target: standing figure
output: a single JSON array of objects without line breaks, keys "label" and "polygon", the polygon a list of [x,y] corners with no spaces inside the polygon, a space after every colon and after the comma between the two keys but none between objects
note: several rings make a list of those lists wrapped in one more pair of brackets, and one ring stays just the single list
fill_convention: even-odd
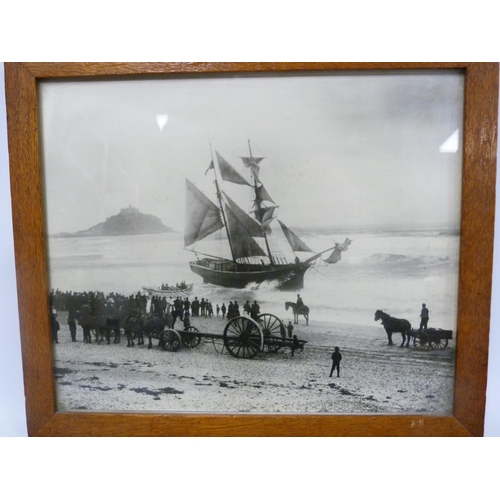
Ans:
[{"label": "standing figure", "polygon": [[337,370],[337,377],[341,376],[340,375],[340,362],[342,358],[342,356],[340,352],[339,347],[335,346],[334,351],[331,356],[332,362],[332,366],[331,371],[329,376],[332,377],[332,375],[335,369]]},{"label": "standing figure", "polygon": [[51,328],[52,338],[53,342],[58,343],[58,332],[60,328],[59,322],[57,320],[57,315],[55,314],[51,314]]},{"label": "standing figure", "polygon": [[293,330],[294,328],[291,322],[290,320],[287,326],[288,336],[290,338],[292,338],[293,334]]},{"label": "standing figure", "polygon": [[217,303],[216,307],[216,311],[217,317],[219,317],[220,309],[219,305]]},{"label": "standing figure", "polygon": [[72,308],[68,311],[68,315],[67,324],[68,324],[71,336],[72,342],[76,342],[76,336],[77,328],[76,323],[75,312]]},{"label": "standing figure", "polygon": [[255,299],[254,302],[251,306],[250,310],[250,314],[251,318],[255,321],[258,321],[258,318],[260,314],[260,307]]},{"label": "standing figure", "polygon": [[226,311],[226,307],[224,303],[223,303],[221,307],[222,318],[225,318]]},{"label": "standing figure", "polygon": [[429,319],[429,311],[427,308],[425,302],[423,305],[422,303],[422,308],[420,316],[421,317],[421,321],[419,329],[420,331],[423,329],[427,329],[427,327]]},{"label": "standing figure", "polygon": [[294,355],[295,350],[300,350],[301,348],[300,342],[298,340],[297,335],[293,335],[293,337],[291,349],[291,357],[295,356]]},{"label": "standing figure", "polygon": [[79,311],[79,322],[83,330],[83,337],[84,343],[91,343],[91,329],[93,321],[91,308],[90,305],[90,301],[82,306]]},{"label": "standing figure", "polygon": [[188,330],[191,325],[190,322],[190,315],[189,311],[185,311],[183,320],[184,330]]},{"label": "standing figure", "polygon": [[248,300],[247,300],[243,307],[246,314],[250,316],[251,310],[251,306]]}]

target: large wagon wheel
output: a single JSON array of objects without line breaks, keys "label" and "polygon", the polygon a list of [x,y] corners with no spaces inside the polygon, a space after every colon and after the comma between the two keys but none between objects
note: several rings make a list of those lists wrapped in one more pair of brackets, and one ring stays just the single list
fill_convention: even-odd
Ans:
[{"label": "large wagon wheel", "polygon": [[231,355],[238,358],[244,358],[249,359],[255,357],[259,351],[262,351],[264,343],[264,337],[260,325],[252,319],[247,317],[239,316],[230,320],[225,327],[223,334],[224,345]]},{"label": "large wagon wheel", "polygon": [[189,348],[193,348],[198,346],[201,341],[201,336],[196,334],[199,330],[193,326],[188,326],[185,330],[181,332],[182,341],[183,345]]},{"label": "large wagon wheel", "polygon": [[258,316],[258,318],[264,337],[264,344],[266,349],[270,352],[278,352],[282,346],[278,343],[265,338],[268,337],[279,337],[286,338],[286,328],[282,321],[276,316],[268,313],[265,313]]},{"label": "large wagon wheel", "polygon": [[414,346],[416,349],[425,350],[429,349],[430,346],[429,337],[426,333],[416,333],[414,337]]},{"label": "large wagon wheel", "polygon": [[437,336],[433,336],[430,341],[430,348],[433,349],[439,349],[441,350],[446,348],[448,344],[448,339]]},{"label": "large wagon wheel", "polygon": [[175,330],[171,329],[167,329],[162,332],[161,338],[161,344],[164,350],[172,352],[179,350],[182,344],[182,340],[180,334]]}]

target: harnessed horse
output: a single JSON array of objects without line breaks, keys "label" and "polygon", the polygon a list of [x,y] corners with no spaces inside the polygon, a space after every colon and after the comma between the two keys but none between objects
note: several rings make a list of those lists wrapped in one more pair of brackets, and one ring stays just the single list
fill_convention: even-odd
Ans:
[{"label": "harnessed horse", "polygon": [[306,321],[306,325],[308,325],[309,313],[309,309],[308,307],[304,305],[300,306],[297,306],[297,304],[293,302],[286,302],[285,305],[287,312],[289,308],[292,308],[294,316],[294,324],[298,324],[298,316],[301,315],[305,317]]},{"label": "harnessed horse", "polygon": [[393,345],[392,338],[393,333],[402,333],[402,341],[401,348],[405,345],[406,340],[406,347],[409,347],[409,342],[411,338],[410,334],[411,330],[411,326],[410,322],[405,319],[400,319],[391,317],[390,315],[380,310],[376,310],[374,320],[376,321],[381,320],[388,337],[388,345]]}]

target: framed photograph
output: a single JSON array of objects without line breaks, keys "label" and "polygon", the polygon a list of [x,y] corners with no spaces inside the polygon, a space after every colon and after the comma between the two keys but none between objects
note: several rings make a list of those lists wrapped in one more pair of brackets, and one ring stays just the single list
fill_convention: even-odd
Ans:
[{"label": "framed photograph", "polygon": [[18,294],[29,435],[44,436],[479,436],[483,434],[492,271],[498,95],[498,63],[7,63],[5,69]]}]

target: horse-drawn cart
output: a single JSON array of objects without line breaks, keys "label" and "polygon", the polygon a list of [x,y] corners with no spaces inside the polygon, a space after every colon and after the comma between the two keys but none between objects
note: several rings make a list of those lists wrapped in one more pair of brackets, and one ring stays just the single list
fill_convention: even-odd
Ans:
[{"label": "horse-drawn cart", "polygon": [[293,351],[302,351],[306,341],[286,337],[286,328],[282,321],[277,317],[271,314],[266,313],[258,316],[258,321],[246,316],[239,316],[231,319],[226,325],[222,334],[200,332],[196,327],[191,326],[184,330],[179,330],[168,328],[163,331],[156,337],[165,351],[177,351],[182,347],[193,348],[199,345],[203,339],[211,341],[217,352],[221,352],[225,348],[233,357],[248,359],[254,358],[260,352],[276,353],[283,348],[289,348]]},{"label": "horse-drawn cart", "polygon": [[431,328],[419,330],[412,329],[409,335],[413,338],[413,344],[416,349],[423,350],[428,350],[445,349],[448,345],[448,341],[452,339],[453,332],[450,330],[446,330]]}]

